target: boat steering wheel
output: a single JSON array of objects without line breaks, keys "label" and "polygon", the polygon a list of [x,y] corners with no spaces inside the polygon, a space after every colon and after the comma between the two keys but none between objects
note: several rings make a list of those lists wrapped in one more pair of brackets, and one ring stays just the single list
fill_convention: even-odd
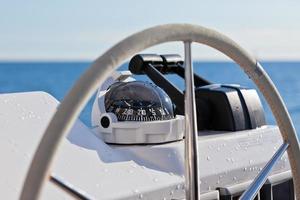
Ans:
[{"label": "boat steering wheel", "polygon": [[236,43],[224,35],[213,30],[198,26],[186,24],[170,24],[150,28],[132,35],[117,44],[107,51],[95,61],[92,65],[80,78],[75,84],[71,90],[61,103],[48,126],[36,151],[26,177],[20,198],[22,200],[29,200],[38,199],[41,190],[45,182],[50,179],[50,171],[53,160],[60,145],[62,140],[71,129],[82,110],[97,89],[116,68],[125,60],[129,58],[133,55],[147,48],[161,43],[177,41],[200,43],[211,47],[223,53],[237,63],[254,82],[264,96],[272,111],[277,123],[284,141],[288,143],[289,147],[287,150],[293,176],[295,192],[297,199],[300,199],[300,149],[296,132],[284,103],[279,93],[270,78],[257,61]]}]

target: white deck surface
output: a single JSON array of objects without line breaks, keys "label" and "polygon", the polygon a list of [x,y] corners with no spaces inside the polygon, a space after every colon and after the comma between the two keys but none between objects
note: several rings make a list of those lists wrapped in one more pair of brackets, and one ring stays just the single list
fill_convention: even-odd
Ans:
[{"label": "white deck surface", "polygon": [[[178,142],[161,145],[131,146],[109,146],[96,136],[83,123],[78,120],[68,137],[64,141],[54,165],[53,172],[57,176],[74,185],[74,187],[86,192],[91,197],[98,199],[159,199],[184,198],[183,178],[184,166],[183,142]],[[42,92],[7,94],[0,95],[0,155],[2,159],[0,167],[0,183],[2,199],[18,199],[27,170],[34,152],[48,123],[56,109],[58,102],[49,94]],[[253,178],[281,143],[281,138],[276,127],[267,127],[259,130],[204,136],[199,138],[201,186],[202,191],[214,190],[215,187],[244,182]],[[48,182],[43,192],[42,199],[72,199],[69,195],[64,193],[50,182]],[[286,154],[275,168],[274,173],[289,170],[289,165]]]},{"label": "white deck surface", "polygon": [[[182,194],[178,185],[183,179],[164,172],[155,171],[138,165],[134,162],[121,156],[95,136],[90,131],[85,125],[78,121],[69,136],[69,140],[64,140],[63,145],[54,166],[53,172],[58,176],[71,183],[76,187],[86,192],[96,199],[112,199],[141,198],[139,197],[154,199],[159,196],[173,197],[178,196],[177,192]],[[0,174],[0,185],[2,197],[6,199],[18,199],[22,186],[30,161],[49,120],[56,109],[58,103],[54,98],[47,94],[42,92],[33,92],[31,93],[24,93],[0,95],[0,124],[1,128],[0,139],[0,144],[1,148],[0,155],[2,159]],[[61,190],[56,188],[52,183],[48,183],[43,194],[42,199],[61,199],[70,198],[69,194],[61,196]]]}]

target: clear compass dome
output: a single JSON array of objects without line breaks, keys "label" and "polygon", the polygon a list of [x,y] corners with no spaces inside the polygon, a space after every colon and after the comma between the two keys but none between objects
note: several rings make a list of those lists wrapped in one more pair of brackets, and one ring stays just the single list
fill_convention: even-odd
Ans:
[{"label": "clear compass dome", "polygon": [[110,112],[114,113],[117,117],[118,121],[146,121],[167,120],[172,119],[175,117],[173,104],[169,96],[159,87],[151,83],[147,82],[137,81],[131,82],[118,82],[110,86],[105,96],[105,106],[106,112]]}]

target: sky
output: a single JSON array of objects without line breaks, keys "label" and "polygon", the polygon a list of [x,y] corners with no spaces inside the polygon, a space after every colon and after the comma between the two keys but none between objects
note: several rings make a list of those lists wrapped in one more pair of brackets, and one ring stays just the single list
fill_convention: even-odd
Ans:
[{"label": "sky", "polygon": [[[157,25],[171,23],[187,23],[199,25],[214,29],[228,36],[237,42],[260,60],[300,60],[300,1],[294,0],[222,0],[198,0],[194,1],[158,0],[145,1],[141,0],[121,0],[117,1],[111,0],[106,1],[96,0],[38,0],[28,0],[24,1],[10,0],[0,0],[0,60],[11,61],[35,60],[50,61],[62,60],[71,61],[92,61],[102,54],[110,47],[124,38],[138,31]],[[226,60],[225,56],[205,46],[193,45],[193,57],[200,60]],[[145,52],[158,53],[183,53],[182,44],[176,43],[172,43],[145,50]]]}]

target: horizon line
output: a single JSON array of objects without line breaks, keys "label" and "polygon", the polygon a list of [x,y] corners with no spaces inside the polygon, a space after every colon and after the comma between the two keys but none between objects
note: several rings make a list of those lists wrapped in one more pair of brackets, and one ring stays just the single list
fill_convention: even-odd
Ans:
[{"label": "horizon line", "polygon": [[[91,63],[97,59],[0,59],[0,63],[72,63],[76,62],[87,63]],[[224,62],[233,63],[234,61],[230,59],[209,59],[198,58],[194,59],[193,58],[193,62]],[[296,59],[256,59],[260,62],[300,62],[300,58]],[[129,60],[127,60],[123,63],[129,62]]]}]

